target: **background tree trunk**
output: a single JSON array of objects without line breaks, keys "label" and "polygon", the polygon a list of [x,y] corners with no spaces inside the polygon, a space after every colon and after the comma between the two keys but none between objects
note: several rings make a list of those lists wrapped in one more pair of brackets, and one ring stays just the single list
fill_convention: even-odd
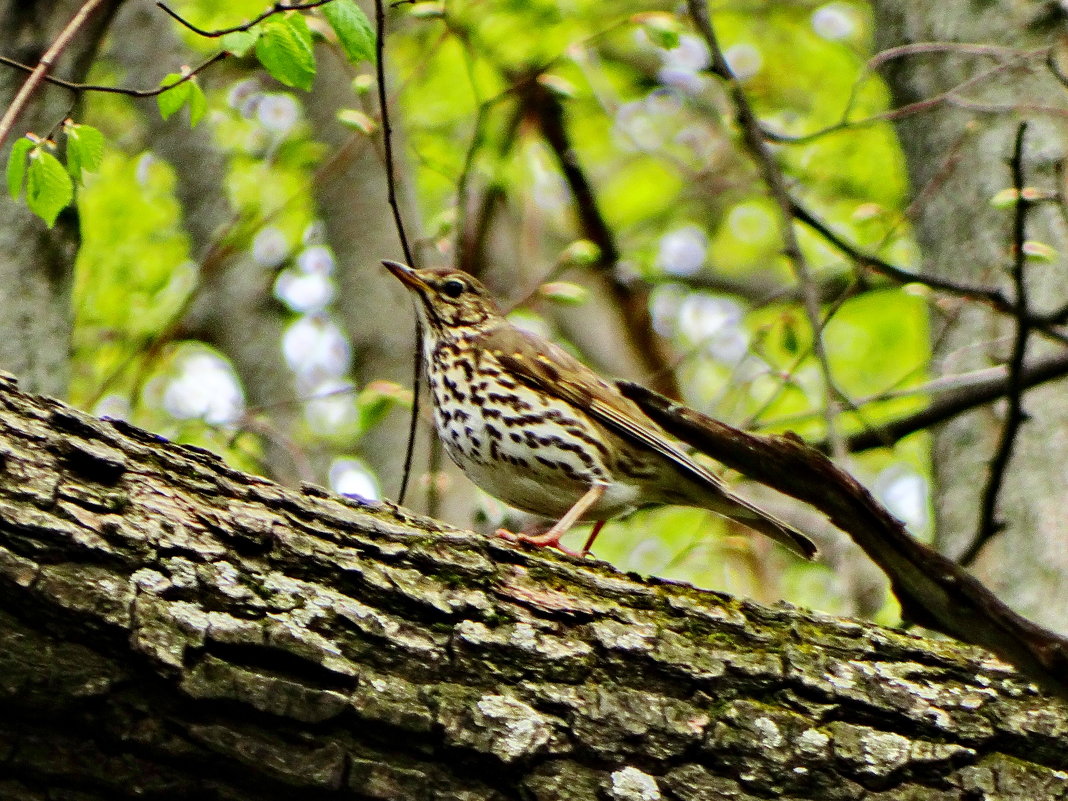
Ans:
[{"label": "background tree trunk", "polygon": [[[901,118],[897,124],[913,188],[915,230],[924,255],[924,271],[1004,288],[1013,296],[1007,272],[1012,260],[1012,211],[990,204],[995,194],[1013,185],[1008,165],[1018,122],[1030,105],[1068,109],[1066,90],[1046,66],[1043,53],[1022,59],[1024,51],[1052,46],[1064,28],[1065,12],[1054,4],[994,2],[968,5],[884,2],[875,2],[877,50],[918,42],[993,44],[1015,49],[992,58],[958,51],[916,55],[890,61],[884,69],[897,106],[952,94],[921,113]],[[1000,497],[999,518],[1007,526],[981,553],[974,570],[993,591],[1024,614],[1062,632],[1068,629],[1063,610],[1068,600],[1068,524],[1063,511],[1068,503],[1068,404],[1064,403],[1065,384],[1062,380],[1028,392],[1023,405],[1031,420],[1022,428]],[[963,552],[979,526],[980,497],[1005,419],[1000,405],[959,416],[933,434],[934,507],[939,548],[951,556]],[[1030,262],[1026,275],[1036,314],[1065,305],[1068,235],[1063,204],[1063,162],[1068,144],[1064,115],[1046,114],[1032,119],[1026,139],[1026,185],[1054,192],[1061,200],[1032,207],[1027,216],[1027,237],[1051,245],[1060,254],[1055,263]],[[1012,346],[1012,322],[976,303],[940,305],[933,318],[934,374],[954,374],[1005,362]],[[1048,346],[1033,340],[1031,358],[1048,352]]]},{"label": "background tree trunk", "polygon": [[[177,335],[202,340],[218,348],[231,361],[261,430],[269,432],[264,437],[263,474],[291,487],[308,478],[305,458],[295,458],[295,448],[287,444],[299,412],[292,375],[280,357],[284,310],[271,294],[275,272],[255,263],[249,251],[225,246],[219,237],[224,228],[236,221],[236,213],[226,193],[227,160],[215,143],[207,124],[190,128],[184,112],[163,120],[153,97],[136,102],[145,119],[144,146],[174,167],[177,193],[184,212],[184,226],[190,236],[191,254],[201,268],[195,297]],[[129,76],[155,76],[177,71],[190,54],[177,37],[173,21],[152,4],[130,4],[115,18],[116,42],[110,54]]]},{"label": "background tree trunk", "polygon": [[354,504],[308,486],[301,494],[231,469],[203,450],[177,446],[123,423],[102,421],[2,384],[0,396],[0,797],[16,799],[218,798],[233,799],[628,799],[1052,799],[1068,797],[1068,711],[980,650],[782,607],[770,608],[681,585],[663,583],[437,526],[386,507]]},{"label": "background tree trunk", "polygon": [[[78,219],[73,208],[62,212],[52,230],[28,210],[24,199],[13,200],[6,191],[0,194],[0,282],[4,295],[4,312],[0,317],[0,368],[18,374],[30,389],[61,397],[66,394],[70,371],[71,295],[74,263],[79,241]],[[55,38],[83,4],[82,0],[0,0],[0,29],[4,43],[3,54],[34,67]],[[43,84],[30,100],[0,152],[0,164],[6,165],[13,141],[30,131],[45,138],[71,113],[72,95],[68,91]],[[70,81],[83,81],[111,16],[122,0],[108,2],[82,27],[51,72]],[[5,67],[0,72],[0,109],[7,109],[27,77],[26,73]]]}]

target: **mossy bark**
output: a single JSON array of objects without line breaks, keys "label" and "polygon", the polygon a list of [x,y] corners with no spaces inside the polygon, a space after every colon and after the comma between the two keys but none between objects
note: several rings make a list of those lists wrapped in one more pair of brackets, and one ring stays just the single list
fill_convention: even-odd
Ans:
[{"label": "mossy bark", "polygon": [[100,421],[56,403],[20,393],[11,382],[0,385],[0,795],[14,799],[501,799],[1052,799],[1068,797],[1068,707],[1043,695],[1003,664],[977,649],[780,606],[771,608],[682,585],[620,574],[607,566],[524,549],[412,517],[391,507],[344,500],[308,485],[299,493],[235,471],[207,452],[170,443],[122,423]]}]

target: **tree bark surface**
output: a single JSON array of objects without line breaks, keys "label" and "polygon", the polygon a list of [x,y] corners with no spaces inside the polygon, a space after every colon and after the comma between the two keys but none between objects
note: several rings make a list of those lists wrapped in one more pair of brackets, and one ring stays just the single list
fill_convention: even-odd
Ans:
[{"label": "tree bark surface", "polygon": [[23,394],[7,379],[0,390],[0,799],[41,799],[494,799],[880,799],[1068,799],[1068,707],[1043,695],[1003,664],[977,649],[781,606],[767,607],[678,584],[620,574],[605,565],[520,548],[413,517],[396,508],[345,501],[309,484],[300,493],[234,470],[206,451],[176,445],[120,422],[101,421],[52,401]]}]

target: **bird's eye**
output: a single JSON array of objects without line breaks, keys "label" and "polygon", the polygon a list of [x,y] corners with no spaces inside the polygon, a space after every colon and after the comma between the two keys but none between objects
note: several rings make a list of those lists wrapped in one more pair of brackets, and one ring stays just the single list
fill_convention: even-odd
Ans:
[{"label": "bird's eye", "polygon": [[457,279],[451,279],[442,284],[442,291],[447,297],[455,298],[461,295],[465,289],[465,284],[461,281]]}]

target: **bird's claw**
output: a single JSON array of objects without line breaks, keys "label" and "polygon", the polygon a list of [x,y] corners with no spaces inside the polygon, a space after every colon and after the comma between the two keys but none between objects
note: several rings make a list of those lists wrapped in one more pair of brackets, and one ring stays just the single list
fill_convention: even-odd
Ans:
[{"label": "bird's claw", "polygon": [[551,529],[543,534],[533,535],[512,532],[502,528],[496,531],[494,535],[512,542],[530,544],[539,547],[552,547],[566,554],[579,558],[584,558],[585,554],[565,546],[560,542],[562,534]]}]

